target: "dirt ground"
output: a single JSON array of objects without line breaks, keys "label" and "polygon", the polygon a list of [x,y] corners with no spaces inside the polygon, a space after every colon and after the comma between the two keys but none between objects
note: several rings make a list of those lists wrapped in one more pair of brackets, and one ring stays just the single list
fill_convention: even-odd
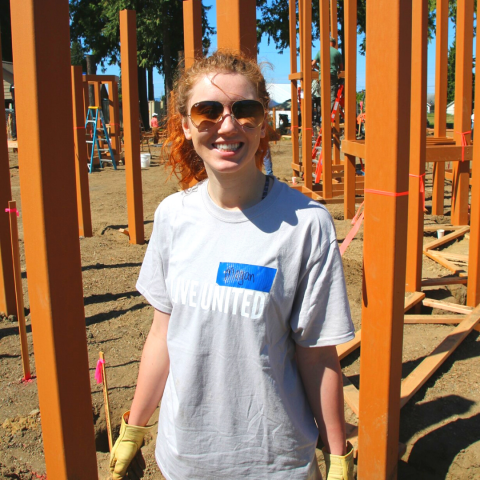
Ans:
[{"label": "dirt ground", "polygon": [[[129,244],[127,237],[117,231],[127,224],[124,166],[115,171],[108,167],[89,176],[94,236],[80,239],[86,323],[99,478],[108,478],[108,444],[101,386],[96,384],[94,374],[99,351],[105,352],[114,437],[118,434],[121,414],[129,408],[133,396],[142,348],[151,323],[153,310],[134,288],[146,247]],[[398,479],[462,479],[480,479],[480,340],[479,333],[474,331],[401,411],[400,441],[406,445],[406,452],[399,461]],[[46,478],[36,380],[23,384],[18,329],[15,319],[0,316],[0,478],[16,479]],[[445,325],[404,325],[403,375],[410,373],[453,327]],[[160,201],[177,190],[177,183],[170,178],[159,163],[158,148],[153,151],[152,167],[142,171],[146,239],[151,235],[154,212]],[[363,226],[343,256],[349,298],[356,330],[360,329],[363,233]],[[274,173],[280,181],[291,182],[291,142],[282,141],[272,147]],[[427,297],[464,304],[466,291],[464,286],[426,288]],[[22,270],[31,365],[35,372],[27,283],[27,274],[23,249],[22,215],[19,222]],[[144,479],[163,479],[154,460],[154,434],[147,438],[142,451],[145,463]],[[343,371],[355,386],[359,386],[360,349],[342,360]],[[335,220],[339,243],[352,227],[349,221],[343,220],[343,205],[328,206]],[[10,154],[10,169],[13,197],[22,212],[17,155]],[[424,279],[448,275],[449,271],[424,256]],[[468,238],[463,238],[444,247],[456,253],[468,253]],[[426,215],[424,224],[449,223],[449,218]],[[357,425],[357,418],[346,404],[346,420]],[[431,175],[426,175],[427,208],[431,194]],[[318,452],[319,463],[324,473],[323,456]],[[434,239],[432,233],[425,236],[425,242]],[[447,185],[446,204],[450,199],[450,190]],[[431,308],[422,307],[422,313],[432,312]],[[435,310],[434,314],[449,313]]]}]

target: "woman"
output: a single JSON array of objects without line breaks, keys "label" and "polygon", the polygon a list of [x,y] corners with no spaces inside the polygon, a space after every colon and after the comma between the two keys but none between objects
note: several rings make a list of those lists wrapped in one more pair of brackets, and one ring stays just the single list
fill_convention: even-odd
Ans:
[{"label": "woman", "polygon": [[153,231],[136,287],[155,309],[153,323],[143,351],[135,396],[130,411],[124,415],[120,435],[111,454],[111,471],[120,479],[143,441],[144,428],[161,399],[156,459],[164,476],[170,480],[201,479],[315,479],[320,478],[314,450],[320,433],[330,468],[329,478],[353,478],[353,451],[346,452],[342,381],[335,345],[354,338],[342,268],[332,220],[325,208],[261,172],[263,158],[268,149],[266,113],[269,98],[263,76],[257,64],[237,53],[221,52],[197,61],[178,81],[168,124],[169,163],[184,184],[194,179],[205,180],[192,188],[166,198],[156,211]]}]

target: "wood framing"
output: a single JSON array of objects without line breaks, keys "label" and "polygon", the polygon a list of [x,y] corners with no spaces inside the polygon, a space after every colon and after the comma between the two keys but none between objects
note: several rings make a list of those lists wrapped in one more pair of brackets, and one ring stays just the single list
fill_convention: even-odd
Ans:
[{"label": "wood framing", "polygon": [[[12,198],[10,179],[9,159],[6,129],[5,114],[0,115],[0,312],[4,312],[7,315],[17,315],[14,278],[11,244],[10,227],[8,215],[3,211],[8,207],[8,203]],[[0,104],[4,106],[4,93],[2,89],[0,92]],[[3,74],[0,70],[0,82],[3,83]],[[0,61],[2,57],[1,54],[1,42],[0,45]]]},{"label": "wood framing", "polygon": [[183,14],[184,36],[184,53],[185,69],[190,68],[195,59],[202,56],[202,4],[201,0],[183,0]]},{"label": "wood framing", "polygon": [[[72,99],[70,64],[69,2],[57,0],[26,0],[11,3],[12,38],[15,67],[16,110],[18,137],[28,139],[19,150],[19,163],[24,239],[39,402],[41,412],[43,445],[48,478],[63,480],[78,478],[97,479],[97,469],[84,309],[80,251],[76,207]],[[55,79],[55,108],[51,108],[52,78]]]},{"label": "wood framing", "polygon": [[123,112],[124,134],[125,163],[127,190],[128,227],[130,244],[141,244],[145,243],[144,232],[142,186],[140,155],[139,103],[138,90],[137,58],[136,23],[136,12],[131,10],[121,10],[120,15],[120,31],[122,78]]},{"label": "wood framing", "polygon": [[227,48],[241,51],[252,58],[256,59],[257,55],[256,14],[256,0],[217,0],[216,4],[217,14],[217,42],[218,48]]},{"label": "wood framing", "polygon": [[[467,287],[467,305],[474,307],[480,303],[480,142],[477,140],[474,144],[473,151],[472,174],[471,185],[472,183],[470,218],[469,262],[468,276],[469,280]],[[476,82],[475,87],[475,98],[480,100],[480,82]],[[477,32],[476,39],[476,52],[480,52],[480,37]]]},{"label": "wood framing", "polygon": [[[297,85],[297,80],[293,79],[290,79],[291,87],[291,130],[292,152],[293,164],[298,165],[299,163],[299,138]],[[290,69],[293,74],[297,73],[297,60],[296,21],[297,17],[296,12],[296,0],[289,0],[289,29],[290,51]],[[300,170],[295,170],[296,167],[293,167],[293,176],[300,176]]]},{"label": "wood framing", "polygon": [[[469,144],[471,125],[472,79],[473,22],[474,12],[474,0],[457,0],[456,48],[455,81],[455,99],[454,134],[457,146],[462,145],[462,140]],[[461,161],[453,164],[452,206],[451,221],[454,225],[468,225],[469,183],[469,161]]]},{"label": "wood framing", "polygon": [[398,451],[402,354],[404,294],[406,262],[406,241],[408,196],[395,196],[408,191],[408,173],[409,143],[404,141],[410,134],[410,109],[412,1],[392,0],[388,2],[369,2],[367,9],[367,35],[369,44],[366,68],[366,88],[369,93],[368,130],[376,133],[366,137],[366,152],[369,164],[365,192],[364,267],[362,326],[362,345],[360,371],[362,386],[360,390],[359,446],[358,479],[395,478]]},{"label": "wood framing", "polygon": [[[436,33],[435,31],[436,42],[435,77],[435,98],[434,137],[446,137],[446,119],[448,71],[448,0],[436,0]],[[445,164],[440,164],[434,163],[433,168],[432,215],[443,215],[444,211]]]},{"label": "wood framing", "polygon": [[75,165],[77,204],[78,223],[79,235],[85,237],[92,237],[92,227],[90,201],[87,164],[88,160],[86,145],[85,117],[84,112],[82,66],[71,66],[73,119],[75,155]]},{"label": "wood framing", "polygon": [[412,55],[411,88],[411,114],[410,137],[409,185],[408,208],[407,263],[406,270],[406,280],[405,289],[409,292],[419,291],[421,286],[423,255],[422,256],[424,214],[426,138],[424,127],[426,123],[427,57],[428,25],[428,6],[426,0],[412,2],[413,7],[412,18],[412,51],[416,53]]}]

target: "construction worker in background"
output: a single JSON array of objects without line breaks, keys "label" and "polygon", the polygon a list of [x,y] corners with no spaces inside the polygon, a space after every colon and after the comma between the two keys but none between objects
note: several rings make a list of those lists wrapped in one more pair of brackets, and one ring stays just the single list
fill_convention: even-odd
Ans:
[{"label": "construction worker in background", "polygon": [[159,134],[160,129],[159,128],[158,120],[158,116],[157,112],[152,114],[151,124],[153,136],[154,144],[158,144]]},{"label": "construction worker in background", "polygon": [[[330,89],[331,93],[330,97],[331,103],[331,110],[336,98],[338,87],[338,75],[340,71],[343,71],[343,61],[342,57],[340,53],[336,48],[336,40],[331,37],[330,40],[330,79],[331,85]],[[312,61],[312,68],[319,71],[319,84],[321,83],[320,68],[320,50]]]}]

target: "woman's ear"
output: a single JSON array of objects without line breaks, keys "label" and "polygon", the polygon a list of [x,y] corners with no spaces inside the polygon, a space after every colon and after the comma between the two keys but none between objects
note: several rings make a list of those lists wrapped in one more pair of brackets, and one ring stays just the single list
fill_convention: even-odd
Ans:
[{"label": "woman's ear", "polygon": [[260,138],[264,138],[266,135],[267,125],[267,121],[265,118],[261,126],[260,137]]},{"label": "woman's ear", "polygon": [[182,126],[186,140],[192,140],[192,136],[190,128],[188,123],[188,119],[187,117],[183,117],[182,120]]}]

